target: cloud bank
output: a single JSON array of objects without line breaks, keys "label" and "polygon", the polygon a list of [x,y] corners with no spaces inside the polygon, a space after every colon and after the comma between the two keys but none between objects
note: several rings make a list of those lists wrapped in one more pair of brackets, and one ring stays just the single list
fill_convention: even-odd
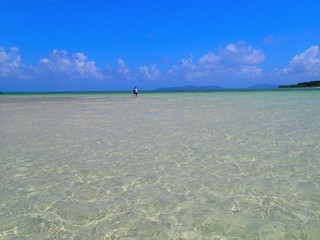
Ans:
[{"label": "cloud bank", "polygon": [[308,76],[315,77],[319,76],[320,74],[320,55],[319,46],[312,46],[304,52],[298,55],[294,56],[292,60],[290,61],[289,65],[281,70],[280,73],[288,75],[291,74],[304,74]]},{"label": "cloud bank", "polygon": [[21,57],[19,54],[19,49],[16,47],[11,47],[8,52],[3,48],[0,48],[0,77],[6,78],[4,77],[14,76],[19,73],[21,65]]},{"label": "cloud bank", "polygon": [[55,75],[54,74],[62,75],[66,77],[74,79],[75,78],[90,78],[99,79],[103,78],[102,72],[96,65],[94,61],[88,61],[86,56],[80,52],[75,53],[71,55],[66,51],[53,50],[49,55],[49,57],[47,58],[40,59],[39,63],[35,70],[37,72],[35,73]]},{"label": "cloud bank", "polygon": [[169,75],[179,78],[185,78],[194,83],[199,82],[203,84],[210,84],[210,80],[215,80],[217,81],[222,80],[225,82],[233,82],[237,79],[242,82],[245,79],[255,79],[261,77],[263,70],[256,65],[264,61],[265,57],[261,50],[246,45],[245,42],[239,42],[235,44],[229,44],[224,48],[215,53],[213,52],[209,52],[201,57],[194,63],[192,55],[187,59],[181,59],[180,64],[175,65],[169,71]]},{"label": "cloud bank", "polygon": [[279,79],[285,79],[304,76],[312,78],[320,77],[320,53],[319,46],[313,46],[307,49],[303,52],[294,56],[287,66],[269,73],[265,73],[260,64],[264,63],[266,56],[260,49],[249,45],[243,41],[227,44],[216,52],[211,51],[206,53],[195,60],[192,54],[187,58],[183,58],[177,63],[165,70],[159,70],[156,64],[148,65],[143,65],[134,69],[129,68],[122,58],[117,59],[117,67],[113,68],[108,65],[104,68],[100,68],[82,52],[70,53],[64,50],[54,50],[46,57],[39,60],[37,66],[28,66],[23,64],[18,47],[12,47],[7,50],[4,48],[0,48],[0,86],[2,89],[14,82],[14,86],[18,88],[20,83],[26,84],[31,83],[37,85],[41,90],[41,84],[50,83],[51,86],[65,84],[62,86],[73,85],[73,89],[78,90],[77,86],[81,86],[83,90],[94,86],[94,89],[105,89],[109,90],[122,88],[125,89],[139,83],[146,86],[181,85],[191,84],[198,85],[217,85],[225,87],[240,86],[247,86],[251,83],[262,81],[267,82],[268,78]]}]

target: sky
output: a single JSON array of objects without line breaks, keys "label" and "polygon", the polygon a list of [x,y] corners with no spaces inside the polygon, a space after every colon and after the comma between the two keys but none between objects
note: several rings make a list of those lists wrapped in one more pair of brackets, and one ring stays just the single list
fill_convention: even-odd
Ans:
[{"label": "sky", "polygon": [[227,88],[243,88],[258,84],[271,84],[280,85],[320,79],[320,1],[316,0],[293,1],[289,0],[218,0],[58,0],[0,0],[0,91],[94,91],[129,90],[136,86],[140,89],[150,90],[163,87],[183,86],[187,85],[202,86],[212,85]]}]

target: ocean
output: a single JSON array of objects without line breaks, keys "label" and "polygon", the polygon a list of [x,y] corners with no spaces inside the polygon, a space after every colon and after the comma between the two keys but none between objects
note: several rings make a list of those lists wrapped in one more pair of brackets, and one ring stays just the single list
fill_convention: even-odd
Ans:
[{"label": "ocean", "polygon": [[137,98],[128,93],[76,93],[6,94],[0,96],[0,239],[255,239],[317,239],[320,235],[320,89],[276,89],[272,90],[232,90],[200,92],[142,92]]}]

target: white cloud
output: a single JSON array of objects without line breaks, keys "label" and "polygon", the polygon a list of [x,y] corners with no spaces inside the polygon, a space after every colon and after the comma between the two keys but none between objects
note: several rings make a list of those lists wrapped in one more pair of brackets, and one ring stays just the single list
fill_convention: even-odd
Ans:
[{"label": "white cloud", "polygon": [[278,36],[270,35],[266,37],[262,40],[262,44],[267,45],[275,44],[276,43],[281,42],[285,42],[287,41],[286,37],[282,36]]},{"label": "white cloud", "polygon": [[50,60],[46,58],[42,58],[44,59],[40,59],[40,63],[43,63],[48,64]]},{"label": "white cloud", "polygon": [[204,84],[218,82],[223,85],[224,80],[228,81],[234,79],[244,80],[257,78],[261,77],[263,70],[255,64],[263,62],[266,56],[258,49],[247,45],[243,42],[239,42],[235,44],[231,43],[224,48],[220,50],[216,53],[210,52],[200,57],[197,63],[193,63],[192,55],[187,59],[181,59],[180,64],[174,65],[169,71],[169,76],[177,78],[184,78],[194,83]]},{"label": "white cloud", "polygon": [[122,59],[118,59],[118,63],[117,61],[119,68],[118,66],[118,71],[117,71],[120,76],[120,77],[124,77],[126,79],[130,80],[134,78],[134,74],[132,70],[126,66],[126,64],[124,60]]},{"label": "white cloud", "polygon": [[151,67],[145,66],[143,66],[139,67],[139,72],[143,74],[144,77],[148,80],[154,80],[158,79],[161,74],[161,72],[157,69],[156,65],[152,65]]},{"label": "white cloud", "polygon": [[237,64],[258,64],[264,61],[265,57],[265,55],[258,49],[251,46],[246,46],[245,42],[239,41],[241,42],[239,42],[235,44],[231,43],[227,45],[225,49],[222,50],[219,54],[223,59],[228,60],[232,63]]},{"label": "white cloud", "polygon": [[276,42],[276,37],[272,35],[268,35],[270,36],[265,37],[262,41],[263,44],[268,45],[272,44]]},{"label": "white cloud", "polygon": [[199,64],[202,65],[209,65],[213,67],[214,66],[216,66],[220,64],[221,60],[221,56],[215,54],[215,53],[210,52],[206,54],[199,59]]},{"label": "white cloud", "polygon": [[192,70],[195,70],[196,67],[195,66],[193,63],[193,59],[191,58],[193,58],[192,54],[191,54],[188,59],[181,59],[181,66],[184,68]]},{"label": "white cloud", "polygon": [[186,75],[193,71],[196,71],[197,69],[197,65],[193,64],[193,57],[191,53],[189,57],[190,58],[185,59],[181,59],[179,64],[173,66],[168,72],[169,76],[176,77]]},{"label": "white cloud", "polygon": [[50,73],[63,74],[68,76],[72,78],[94,78],[98,79],[102,77],[101,71],[96,65],[94,61],[88,61],[86,56],[80,52],[71,55],[66,51],[54,50],[49,54],[49,58],[40,59],[39,64],[36,70],[41,73]]},{"label": "white cloud", "polygon": [[238,71],[239,73],[244,75],[249,78],[254,78],[260,76],[261,76],[262,72],[263,72],[262,68],[256,67],[258,66],[254,66],[244,65],[245,66],[240,66],[240,70]]},{"label": "white cloud", "polygon": [[18,73],[19,69],[21,66],[21,57],[19,54],[19,49],[15,47],[12,47],[8,53],[4,48],[0,48],[0,76],[3,77],[7,77],[14,74]]},{"label": "white cloud", "polygon": [[320,55],[319,46],[312,46],[304,52],[298,55],[294,56],[287,67],[280,70],[280,73],[289,74],[298,74],[302,73],[309,76],[319,76],[320,74]]}]

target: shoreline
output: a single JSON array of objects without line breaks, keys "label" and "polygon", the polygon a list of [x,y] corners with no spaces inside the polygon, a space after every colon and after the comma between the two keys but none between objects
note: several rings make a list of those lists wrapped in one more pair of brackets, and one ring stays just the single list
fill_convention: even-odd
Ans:
[{"label": "shoreline", "polygon": [[[140,94],[166,93],[194,93],[223,92],[271,92],[294,91],[304,91],[302,90],[310,91],[314,90],[315,91],[319,91],[320,87],[279,87],[277,88],[246,88],[224,89],[214,89],[192,90],[140,90]],[[131,90],[116,91],[110,90],[112,91],[36,91],[24,92],[26,91],[21,92],[17,91],[2,92],[0,96],[7,95],[64,95],[87,95],[102,94],[100,95],[107,94],[132,94]]]}]

